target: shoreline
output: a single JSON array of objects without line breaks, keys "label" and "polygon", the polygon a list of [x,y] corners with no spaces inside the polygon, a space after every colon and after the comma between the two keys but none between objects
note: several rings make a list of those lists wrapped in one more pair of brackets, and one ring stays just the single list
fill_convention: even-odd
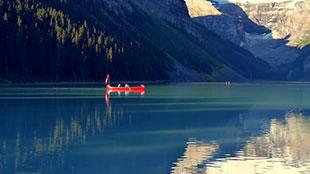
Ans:
[{"label": "shoreline", "polygon": [[[104,82],[28,82],[26,83],[0,83],[0,88],[3,87],[105,87],[105,86]],[[206,84],[204,83],[213,84],[224,84],[226,83],[221,81],[217,82],[214,81],[186,82],[169,81],[165,80],[158,80],[156,81],[115,81],[111,82],[112,85],[125,84],[134,85],[138,85],[142,84],[147,85],[170,84]],[[255,84],[269,84],[273,85],[290,84],[310,84],[310,81],[254,81],[240,82],[236,82],[230,81],[231,85],[236,84],[242,84],[246,85]]]},{"label": "shoreline", "polygon": [[[0,83],[0,87],[8,87],[12,86],[17,87],[40,87],[44,86],[49,87],[55,87],[62,86],[60,87],[67,86],[76,86],[80,87],[87,86],[105,86],[104,82],[28,82],[24,83]],[[170,81],[159,80],[157,81],[115,81],[111,82],[112,85],[121,84],[144,84],[149,85],[156,84],[160,84],[173,83]]]}]

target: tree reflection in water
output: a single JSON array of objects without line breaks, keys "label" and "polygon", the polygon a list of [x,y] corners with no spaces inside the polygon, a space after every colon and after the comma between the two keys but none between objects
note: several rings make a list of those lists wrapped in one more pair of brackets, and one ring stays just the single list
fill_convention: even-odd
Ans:
[{"label": "tree reflection in water", "polygon": [[[39,109],[38,103],[30,104],[31,110],[22,108],[23,103],[7,103],[7,107],[12,107],[13,112],[1,117],[2,120],[1,125],[2,137],[0,137],[0,173],[14,173],[32,171],[39,173],[59,173],[59,171],[64,171],[65,165],[66,151],[76,144],[83,144],[86,139],[101,133],[108,128],[121,121],[123,117],[123,113],[121,108],[116,108],[112,115],[111,106],[106,109],[104,100],[99,100],[90,105],[88,101],[69,101],[65,100],[53,101],[47,100],[42,102],[44,106],[49,106],[44,113]],[[27,118],[23,113],[27,110]]]}]

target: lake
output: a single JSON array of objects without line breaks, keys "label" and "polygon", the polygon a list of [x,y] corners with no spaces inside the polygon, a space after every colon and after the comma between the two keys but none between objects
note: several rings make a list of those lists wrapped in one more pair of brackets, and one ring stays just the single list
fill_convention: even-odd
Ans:
[{"label": "lake", "polygon": [[104,88],[93,86],[69,87],[34,86],[30,87],[4,86],[0,87],[0,174],[7,174],[147,174],[270,174],[310,174],[310,84],[287,83],[235,84],[230,85],[210,83],[185,83],[183,84],[167,84],[147,86],[145,95],[134,94],[124,95],[112,94],[106,97]]}]

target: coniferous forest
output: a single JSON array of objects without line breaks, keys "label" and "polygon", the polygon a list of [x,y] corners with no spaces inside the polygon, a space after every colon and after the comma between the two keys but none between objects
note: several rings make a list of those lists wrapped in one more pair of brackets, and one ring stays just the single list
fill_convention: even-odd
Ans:
[{"label": "coniferous forest", "polygon": [[[134,76],[137,80],[157,78],[163,79],[167,76],[164,71],[152,73],[152,68],[154,72],[157,64],[160,66],[161,62],[152,61],[151,50],[143,51],[135,41],[123,35],[119,31],[107,32],[106,29],[112,31],[114,26],[105,13],[109,13],[108,9],[98,8],[94,1],[84,0],[78,3],[72,0],[58,0],[48,1],[28,0],[24,1],[20,0],[0,0],[0,12],[1,16],[0,25],[0,36],[1,40],[0,49],[1,54],[0,77],[5,77],[10,80],[25,81],[97,81],[102,80],[107,73],[112,73],[118,79],[126,79]],[[143,62],[142,52],[148,59],[147,63]],[[94,13],[90,16],[86,14],[90,11]],[[137,68],[143,63],[143,67]]]}]

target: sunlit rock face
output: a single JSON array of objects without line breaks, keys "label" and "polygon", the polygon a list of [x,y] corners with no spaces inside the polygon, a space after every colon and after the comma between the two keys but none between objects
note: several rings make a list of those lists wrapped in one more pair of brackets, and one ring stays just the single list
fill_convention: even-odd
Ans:
[{"label": "sunlit rock face", "polygon": [[310,34],[310,1],[306,0],[229,0],[225,1],[216,0],[212,1],[218,3],[221,5],[234,4],[242,8],[242,9],[249,17],[252,21],[259,25],[262,25],[272,31],[272,35],[274,39],[281,39],[285,38],[290,35],[288,44],[294,46],[302,44],[301,42],[304,38]]},{"label": "sunlit rock face", "polygon": [[[250,0],[185,0],[189,10],[189,13],[193,20],[203,25],[209,30],[213,31],[223,38],[243,47],[250,51],[256,56],[266,61],[272,66],[274,67],[293,62],[299,58],[301,53],[298,47],[303,47],[307,44],[310,33],[310,1],[304,0],[257,0],[259,1]],[[219,11],[217,14],[215,10]]]},{"label": "sunlit rock face", "polygon": [[214,7],[213,6],[211,2],[209,1],[185,0],[187,1],[185,1],[188,8],[189,14],[192,18],[196,17],[212,15],[221,15],[221,12],[219,11]]},{"label": "sunlit rock face", "polygon": [[[287,1],[263,1],[259,3],[237,3],[237,5],[241,7],[253,22],[254,22],[258,25],[261,25],[271,30],[270,37],[263,37],[262,35],[258,35],[254,33],[248,33],[246,37],[245,47],[257,56],[267,61],[272,65],[276,66],[292,62],[298,59],[302,55],[299,49],[293,47],[304,47],[304,40],[310,33],[310,1],[300,0],[289,0]],[[260,37],[258,40],[252,40],[253,36]]]},{"label": "sunlit rock face", "polygon": [[189,9],[189,13],[192,19],[197,22],[204,25],[209,30],[211,30],[216,33],[224,39],[228,40],[238,45],[243,45],[246,40],[245,35],[247,33],[256,33],[260,34],[265,33],[269,33],[270,31],[269,29],[263,26],[257,24],[251,20],[243,9],[238,4],[221,1],[201,0],[185,0],[188,8]]},{"label": "sunlit rock face", "polygon": [[[240,22],[239,15],[235,16],[229,15],[224,11],[216,8],[212,2],[211,1],[203,0],[185,0],[187,6],[189,10],[189,13],[192,19],[197,22],[206,26],[208,30],[210,30],[214,32],[226,40],[229,40],[238,45],[243,42],[244,42],[245,38],[244,36],[243,27]],[[235,9],[230,9],[230,12],[237,10]],[[242,11],[237,11],[239,12],[233,12],[235,13],[239,13]]]},{"label": "sunlit rock face", "polygon": [[299,45],[303,38],[310,34],[310,1],[304,0],[287,0],[289,1],[271,2],[265,2],[253,4],[249,3],[237,3],[247,14],[251,20],[260,25],[262,25],[270,29],[271,29],[273,38],[276,39],[282,39],[288,36],[288,41],[289,39],[288,45],[294,46]]}]

